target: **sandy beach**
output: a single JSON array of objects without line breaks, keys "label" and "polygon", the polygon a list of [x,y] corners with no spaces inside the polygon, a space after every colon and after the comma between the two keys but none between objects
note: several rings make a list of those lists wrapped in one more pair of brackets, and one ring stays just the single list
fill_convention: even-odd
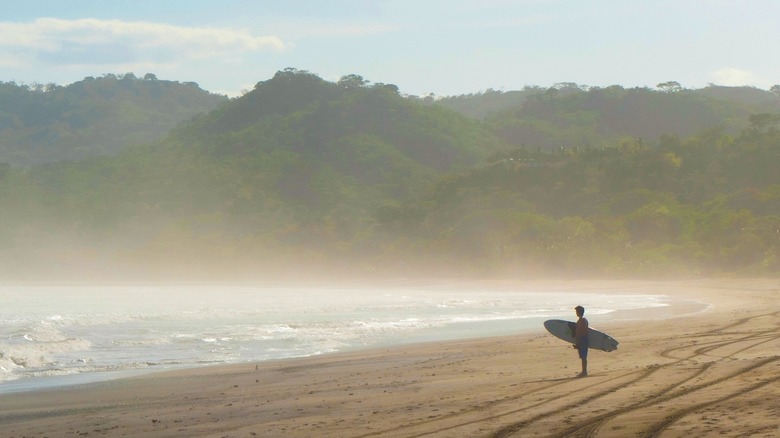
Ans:
[{"label": "sandy beach", "polygon": [[[7,437],[132,436],[155,437],[525,437],[529,436],[668,437],[780,437],[780,281],[775,279],[722,279],[642,283],[646,292],[665,294],[681,300],[679,305],[626,315],[602,325],[597,315],[589,318],[592,327],[605,331],[621,342],[617,352],[590,351],[588,378],[574,378],[580,367],[575,350],[543,331],[515,336],[422,344],[287,360],[173,371],[103,382],[0,395],[0,435]],[[583,287],[620,291],[628,282],[582,282]],[[708,306],[694,305],[692,299]]]}]

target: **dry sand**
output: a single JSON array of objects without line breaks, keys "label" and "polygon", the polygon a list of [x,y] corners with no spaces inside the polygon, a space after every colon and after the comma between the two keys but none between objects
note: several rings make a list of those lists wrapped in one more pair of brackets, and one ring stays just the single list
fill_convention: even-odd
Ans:
[{"label": "dry sand", "polygon": [[[730,280],[642,283],[641,290],[697,300],[713,305],[707,311],[685,315],[696,307],[683,305],[661,311],[625,316],[630,319],[599,325],[597,316],[592,316],[590,323],[621,341],[617,352],[590,351],[590,377],[573,378],[580,368],[575,350],[542,331],[529,335],[425,344],[273,362],[185,370],[83,385],[0,396],[0,435],[8,437],[130,436],[297,437],[494,437],[561,436],[635,437],[640,436],[687,437],[723,436],[780,437],[780,280]],[[583,288],[622,291],[627,283],[583,283]]]}]

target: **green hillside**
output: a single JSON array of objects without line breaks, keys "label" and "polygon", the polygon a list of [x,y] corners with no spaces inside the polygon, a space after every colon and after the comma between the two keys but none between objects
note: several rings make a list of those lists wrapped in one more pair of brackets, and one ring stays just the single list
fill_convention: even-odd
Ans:
[{"label": "green hillside", "polygon": [[[22,251],[31,241],[52,233],[80,242],[97,239],[95,253],[101,253],[111,245],[113,257],[120,253],[135,260],[152,260],[177,248],[188,256],[210,259],[221,251],[203,254],[204,248],[220,248],[245,260],[248,254],[274,254],[277,260],[309,253],[316,258],[330,258],[330,252],[350,252],[349,242],[369,234],[377,214],[429,192],[441,176],[468,169],[507,147],[477,122],[443,109],[428,107],[402,97],[393,85],[377,84],[370,86],[349,76],[338,83],[327,82],[308,72],[289,69],[257,85],[254,90],[180,126],[162,141],[124,150],[114,156],[73,163],[54,163],[27,171],[9,168],[4,182],[8,191],[0,199],[9,229],[29,229],[28,241],[19,240],[19,233],[6,233],[6,248]],[[41,248],[52,243],[46,238]]]},{"label": "green hillside", "polygon": [[160,80],[148,73],[143,80],[129,74],[119,77],[109,74],[99,78],[87,78],[64,87],[52,84],[34,86],[0,83],[0,162],[24,166],[66,160],[80,160],[88,157],[115,153],[126,147],[156,140],[165,135],[178,123],[200,113],[208,112],[227,100],[224,96],[211,94],[199,88],[196,84]]},{"label": "green hillside", "polygon": [[[598,147],[611,144],[625,138],[640,139],[645,142],[656,144],[662,135],[673,135],[686,137],[711,129],[721,129],[734,134],[747,127],[749,114],[771,111],[780,113],[780,98],[768,92],[760,92],[766,100],[748,102],[749,93],[744,90],[729,95],[721,89],[662,91],[646,89],[626,89],[619,86],[612,86],[562,94],[556,88],[529,98],[522,106],[496,113],[487,118],[486,122],[497,135],[513,145],[544,149]],[[747,97],[741,101],[736,97]]]},{"label": "green hillside", "polygon": [[57,162],[25,168],[0,165],[0,276],[4,278],[95,278],[258,279],[309,275],[458,276],[616,276],[775,275],[780,269],[780,117],[771,100],[740,101],[685,91],[667,93],[611,87],[532,96],[520,107],[479,120],[419,99],[402,97],[394,85],[372,84],[355,74],[330,83],[307,71],[288,69],[257,85],[251,92],[178,125],[164,138],[79,162]]},{"label": "green hillside", "polygon": [[780,99],[776,92],[749,87],[728,87],[712,85],[701,89],[684,89],[674,82],[659,84],[659,89],[640,88],[628,89],[618,86],[604,88],[581,86],[574,83],[559,83],[549,88],[529,87],[519,91],[502,91],[490,90],[480,93],[436,99],[426,97],[423,101],[450,109],[472,118],[484,120],[495,133],[511,144],[532,149],[544,149],[596,147],[612,144],[625,138],[638,139],[656,145],[662,135],[690,136],[711,129],[722,129],[734,135],[748,126],[748,115],[756,113],[780,113]]},{"label": "green hillside", "polygon": [[260,209],[268,198],[316,215],[347,205],[371,210],[386,202],[397,202],[412,198],[425,191],[442,174],[470,168],[506,146],[478,123],[439,108],[428,108],[401,97],[394,86],[381,84],[369,86],[361,82],[328,82],[308,72],[289,69],[278,73],[270,80],[258,83],[253,91],[213,112],[177,129],[160,145],[159,149],[217,165],[233,176],[243,193],[242,210]]},{"label": "green hillside", "polygon": [[[514,155],[441,183],[435,194],[405,208],[414,213],[415,220],[394,219],[383,222],[382,229],[406,243],[408,234],[419,236],[409,251],[420,252],[421,246],[433,252],[426,255],[439,267],[456,266],[487,275],[619,276],[720,275],[776,275],[780,270],[780,165],[780,114],[752,118],[754,124],[735,137],[715,131],[684,139],[666,135],[658,147],[631,140],[612,147],[553,152],[516,150]],[[396,217],[408,217],[402,210]]]},{"label": "green hillside", "polygon": [[420,100],[431,105],[437,105],[455,111],[468,117],[482,120],[489,116],[502,111],[513,108],[521,107],[529,97],[545,93],[545,90],[539,87],[527,87],[522,90],[502,91],[489,89],[483,92],[456,96],[449,96],[438,98],[431,96],[426,97]]}]

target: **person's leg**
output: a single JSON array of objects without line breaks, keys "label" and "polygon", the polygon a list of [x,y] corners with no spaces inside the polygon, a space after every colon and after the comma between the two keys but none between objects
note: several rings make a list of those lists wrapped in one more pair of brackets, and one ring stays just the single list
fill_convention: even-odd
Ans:
[{"label": "person's leg", "polygon": [[581,362],[582,368],[581,372],[578,376],[583,377],[587,376],[587,360],[588,348],[589,347],[585,346],[578,349],[579,355],[579,356],[581,358]]}]

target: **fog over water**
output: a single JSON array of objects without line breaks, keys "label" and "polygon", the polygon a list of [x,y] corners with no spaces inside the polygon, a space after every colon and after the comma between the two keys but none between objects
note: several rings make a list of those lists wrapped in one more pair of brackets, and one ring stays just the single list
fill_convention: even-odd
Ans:
[{"label": "fog over water", "polygon": [[553,318],[573,319],[573,305],[583,304],[594,324],[609,321],[615,311],[667,306],[670,301],[663,295],[601,293],[597,290],[581,291],[532,287],[520,290],[503,287],[471,287],[442,283],[398,284],[341,287],[268,285],[262,286],[32,286],[0,288],[0,392],[4,392],[81,381],[99,380],[135,372],[308,356],[348,350],[421,342],[514,334],[541,330],[543,320]]}]

